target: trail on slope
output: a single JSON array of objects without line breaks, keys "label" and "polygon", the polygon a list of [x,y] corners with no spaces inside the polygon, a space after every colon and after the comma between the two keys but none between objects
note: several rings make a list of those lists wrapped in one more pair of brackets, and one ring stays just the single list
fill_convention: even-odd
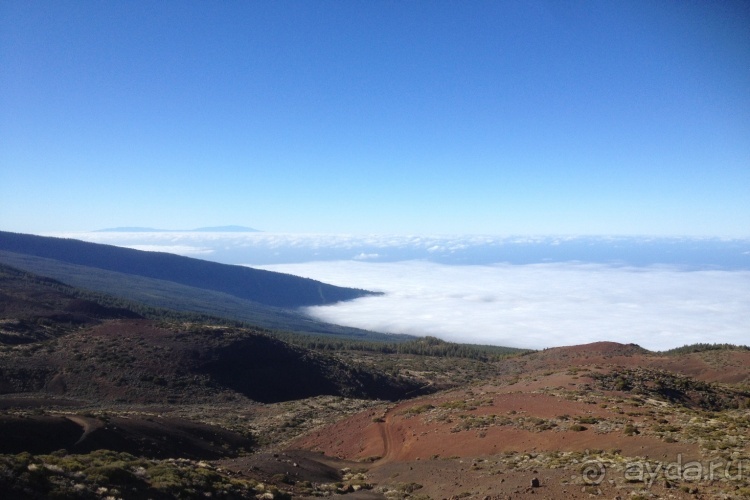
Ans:
[{"label": "trail on slope", "polygon": [[104,427],[104,423],[97,419],[87,418],[82,417],[74,415],[69,415],[65,417],[71,421],[81,426],[83,431],[82,435],[74,445],[77,445],[83,442],[86,437],[92,432],[100,428]]},{"label": "trail on slope", "polygon": [[389,412],[385,414],[384,422],[378,424],[380,435],[383,442],[383,454],[380,460],[376,461],[379,463],[386,463],[392,461],[395,457],[397,452],[396,447],[396,439],[393,430],[393,415]]}]

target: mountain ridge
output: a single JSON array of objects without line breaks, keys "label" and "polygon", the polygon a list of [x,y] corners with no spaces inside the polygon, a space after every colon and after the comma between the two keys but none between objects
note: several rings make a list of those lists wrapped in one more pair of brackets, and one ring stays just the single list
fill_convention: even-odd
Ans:
[{"label": "mountain ridge", "polygon": [[264,305],[291,309],[308,306],[328,304],[376,294],[369,291],[334,286],[310,279],[241,266],[223,264],[160,252],[149,252],[70,239],[5,232],[0,232],[0,249],[9,252],[56,260],[61,262],[167,281],[184,285],[225,293]]},{"label": "mountain ridge", "polygon": [[0,394],[43,393],[82,400],[157,403],[164,400],[204,401],[241,396],[253,401],[276,402],[326,395],[395,400],[422,390],[419,382],[400,379],[280,340],[259,328],[146,318],[133,309],[113,307],[91,300],[80,299],[76,289],[65,284],[0,264]]}]

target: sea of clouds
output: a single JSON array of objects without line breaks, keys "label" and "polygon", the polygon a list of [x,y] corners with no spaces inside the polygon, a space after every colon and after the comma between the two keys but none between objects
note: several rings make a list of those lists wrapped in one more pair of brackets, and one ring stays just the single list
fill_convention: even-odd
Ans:
[{"label": "sea of clouds", "polygon": [[638,344],[651,350],[663,350],[697,342],[750,344],[750,240],[726,239],[593,237],[531,237],[278,234],[272,233],[167,233],[75,233],[67,237],[146,250],[171,252],[226,263],[246,265],[303,276],[338,285],[385,292],[381,295],[323,307],[308,308],[305,312],[324,321],[384,332],[437,336],[450,341],[537,348],[586,343],[603,340]]},{"label": "sea of clouds", "polygon": [[266,269],[308,277],[335,284],[385,292],[385,296],[364,298],[329,306],[308,308],[309,314],[324,321],[386,332],[436,336],[450,341],[532,348],[579,344],[602,340],[635,343],[652,350],[663,350],[695,342],[746,343],[750,340],[750,271],[682,271],[664,267],[640,268],[574,263],[511,265],[450,266],[423,261],[387,263],[366,263],[351,261],[338,261],[262,266]]},{"label": "sea of clouds", "polygon": [[99,243],[123,246],[143,250],[168,252],[232,264],[259,265],[341,260],[355,260],[373,262],[392,262],[420,260],[453,265],[471,265],[505,263],[524,264],[559,262],[580,262],[640,266],[669,264],[686,269],[701,269],[750,270],[750,240],[745,239],[564,236],[416,235],[272,233],[260,232],[113,232],[58,233],[51,236],[63,236]]}]

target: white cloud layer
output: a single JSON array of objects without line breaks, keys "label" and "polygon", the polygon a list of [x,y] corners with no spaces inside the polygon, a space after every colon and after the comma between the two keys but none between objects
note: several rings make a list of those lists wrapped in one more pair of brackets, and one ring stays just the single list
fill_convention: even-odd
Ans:
[{"label": "white cloud layer", "polygon": [[308,314],[329,322],[385,332],[436,336],[450,341],[532,348],[579,344],[603,340],[637,344],[652,350],[662,350],[698,342],[747,344],[750,340],[750,271],[683,271],[666,267],[616,267],[598,264],[563,264],[452,266],[422,261],[379,263],[355,261],[336,261],[261,266],[266,269],[308,277],[334,284],[386,292],[384,296],[364,298],[331,306],[308,308]]},{"label": "white cloud layer", "polygon": [[657,351],[697,342],[750,344],[750,240],[708,238],[451,236],[179,232],[108,233],[95,232],[55,235],[146,250],[163,251],[232,264],[244,264],[309,277],[334,284],[387,292],[383,297],[371,297],[336,305],[309,309],[309,314],[329,322],[386,332],[432,335],[452,341],[538,348],[607,340],[638,344]]},{"label": "white cloud layer", "polygon": [[214,253],[214,250],[210,248],[205,248],[183,245],[132,245],[128,248],[145,251],[154,252],[161,252],[193,257],[208,256]]},{"label": "white cloud layer", "polygon": [[116,232],[89,232],[54,235],[145,250],[166,251],[191,256],[198,256],[222,263],[259,265],[317,261],[362,260],[373,262],[395,262],[407,260],[425,260],[444,264],[467,265],[504,263],[525,264],[574,261],[636,266],[667,264],[693,269],[750,269],[750,240],[709,238],[676,238],[584,236],[546,236],[524,237],[478,235],[297,234],[289,233],[154,232],[130,233]]}]

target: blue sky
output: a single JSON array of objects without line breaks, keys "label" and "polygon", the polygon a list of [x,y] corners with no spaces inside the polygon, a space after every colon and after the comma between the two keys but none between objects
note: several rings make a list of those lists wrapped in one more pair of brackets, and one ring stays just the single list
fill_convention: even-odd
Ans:
[{"label": "blue sky", "polygon": [[79,231],[118,226],[177,228],[237,224],[278,232],[705,235],[750,237],[750,5],[746,2],[421,2],[354,1],[276,2],[37,2],[6,0],[0,6],[0,229],[23,232]]}]

